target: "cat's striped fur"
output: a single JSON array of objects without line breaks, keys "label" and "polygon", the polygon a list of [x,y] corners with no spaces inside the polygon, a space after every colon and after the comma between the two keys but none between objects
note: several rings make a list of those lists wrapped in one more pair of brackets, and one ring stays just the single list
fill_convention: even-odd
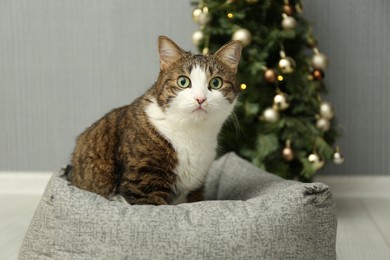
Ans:
[{"label": "cat's striped fur", "polygon": [[[84,131],[78,138],[72,157],[72,171],[67,178],[77,187],[94,192],[108,198],[118,195],[124,198],[129,204],[152,204],[156,205],[169,204],[182,201],[184,197],[202,188],[209,167],[215,156],[218,132],[233,108],[239,89],[235,74],[241,54],[241,42],[234,41],[224,46],[212,56],[194,55],[181,49],[167,37],[161,35],[159,39],[160,72],[157,82],[142,96],[129,105],[111,111]],[[218,89],[211,89],[209,80],[219,77],[224,84]],[[179,85],[178,79],[181,75],[190,80],[191,86],[184,88]]]}]

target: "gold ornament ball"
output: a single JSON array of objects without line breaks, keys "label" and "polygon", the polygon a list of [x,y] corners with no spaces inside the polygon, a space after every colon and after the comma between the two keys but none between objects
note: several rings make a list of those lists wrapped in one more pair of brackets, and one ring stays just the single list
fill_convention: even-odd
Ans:
[{"label": "gold ornament ball", "polygon": [[299,3],[296,3],[295,7],[295,11],[299,14],[301,14],[303,11],[303,7],[301,2],[297,2]]},{"label": "gold ornament ball", "polygon": [[288,74],[293,72],[296,66],[295,61],[290,57],[285,57],[281,59],[280,58],[278,65],[279,68],[283,73]]},{"label": "gold ornament ball", "polygon": [[244,28],[240,28],[242,29],[239,29],[233,33],[232,40],[238,40],[242,42],[243,47],[245,47],[249,45],[251,43],[252,39],[252,35],[250,31]]},{"label": "gold ornament ball", "polygon": [[329,130],[331,125],[330,124],[329,120],[328,120],[324,118],[320,118],[317,120],[316,127],[319,129],[325,132]]},{"label": "gold ornament ball", "polygon": [[211,14],[208,9],[208,7],[203,7],[202,9],[198,8],[193,11],[192,16],[193,20],[197,23],[204,26],[205,25],[207,25],[211,20]]},{"label": "gold ornament ball", "polygon": [[284,160],[288,161],[292,161],[294,158],[294,154],[291,148],[287,147],[285,147],[282,151],[282,156]]},{"label": "gold ornament ball", "polygon": [[192,36],[192,41],[194,45],[199,46],[202,42],[204,39],[204,35],[202,31],[198,30],[194,32]]},{"label": "gold ornament ball", "polygon": [[322,70],[326,70],[327,66],[328,66],[328,62],[327,58],[324,54],[320,53],[317,53],[313,55],[312,60],[312,65],[314,69]]},{"label": "gold ornament ball", "polygon": [[334,114],[332,106],[328,103],[326,102],[322,102],[320,106],[320,110],[319,113],[321,117],[325,119],[330,120],[334,117]]},{"label": "gold ornament ball", "polygon": [[263,117],[266,122],[273,123],[278,121],[280,116],[278,111],[277,111],[272,108],[267,108],[263,113]]},{"label": "gold ornament ball", "polygon": [[290,16],[292,15],[294,11],[292,6],[288,4],[285,4],[283,7],[283,13],[288,14],[286,15]]},{"label": "gold ornament ball", "polygon": [[285,15],[283,19],[282,18],[282,22],[281,25],[284,30],[292,30],[296,28],[296,25],[297,23],[294,17]]},{"label": "gold ornament ball", "polygon": [[207,25],[211,20],[211,14],[209,13],[203,13],[199,18],[199,22],[197,22],[201,25]]},{"label": "gold ornament ball", "polygon": [[339,152],[335,152],[333,156],[333,162],[336,164],[342,164],[344,162],[344,158],[342,154]]},{"label": "gold ornament ball", "polygon": [[199,18],[202,14],[202,10],[198,8],[197,8],[193,10],[192,15],[193,20],[197,23],[199,22]]},{"label": "gold ornament ball", "polygon": [[284,93],[280,93],[275,96],[273,102],[274,106],[279,110],[284,110],[288,108],[289,106],[288,102],[287,101],[287,95]]},{"label": "gold ornament ball", "polygon": [[323,167],[324,165],[324,161],[320,159],[320,158],[317,154],[313,153],[308,156],[308,160],[315,169],[317,170]]},{"label": "gold ornament ball", "polygon": [[314,79],[318,80],[322,80],[325,76],[324,72],[321,70],[317,69],[313,71],[312,75],[314,78]]},{"label": "gold ornament ball", "polygon": [[266,69],[264,73],[264,78],[266,82],[271,83],[275,83],[277,79],[277,72],[273,69]]}]

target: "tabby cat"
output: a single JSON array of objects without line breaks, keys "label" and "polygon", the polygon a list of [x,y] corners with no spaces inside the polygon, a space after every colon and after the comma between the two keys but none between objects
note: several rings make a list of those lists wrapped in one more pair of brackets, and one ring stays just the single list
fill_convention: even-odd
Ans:
[{"label": "tabby cat", "polygon": [[238,95],[240,91],[236,77],[236,72],[241,54],[242,44],[238,41],[233,41],[225,45],[212,55],[193,55],[189,52],[185,52],[166,36],[159,36],[158,47],[160,59],[160,72],[156,83],[142,96],[129,105],[114,109],[89,127],[77,138],[75,150],[72,155],[72,169],[67,179],[74,185],[82,189],[96,193],[110,199],[114,197],[123,199],[130,204],[151,204],[155,205],[172,204],[193,200],[195,191],[201,191],[205,181],[207,172],[216,155],[217,137],[224,122],[232,111]]}]

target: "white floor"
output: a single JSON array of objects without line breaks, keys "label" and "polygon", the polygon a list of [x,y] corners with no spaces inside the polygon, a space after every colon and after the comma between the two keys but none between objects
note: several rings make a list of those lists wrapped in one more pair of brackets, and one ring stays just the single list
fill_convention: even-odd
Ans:
[{"label": "white floor", "polygon": [[28,226],[35,210],[39,202],[47,182],[50,177],[51,173],[8,173],[0,172],[0,260],[17,259],[18,251]]},{"label": "white floor", "polygon": [[337,250],[338,259],[365,260],[390,260],[390,177],[381,177],[323,177],[318,180],[327,184],[330,186],[336,199],[338,215]]},{"label": "white floor", "polygon": [[[338,213],[337,253],[340,260],[390,260],[390,177],[322,177],[318,179],[331,187],[337,203]],[[0,173],[0,260],[17,259],[18,251],[27,228],[51,173]]]}]

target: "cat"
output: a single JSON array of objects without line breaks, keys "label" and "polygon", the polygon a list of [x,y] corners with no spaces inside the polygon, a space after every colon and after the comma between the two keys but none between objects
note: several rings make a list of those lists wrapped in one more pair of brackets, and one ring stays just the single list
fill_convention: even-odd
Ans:
[{"label": "cat", "polygon": [[207,172],[216,156],[217,138],[224,123],[232,112],[240,91],[236,75],[237,69],[241,54],[242,44],[238,41],[232,41],[223,46],[212,55],[194,55],[181,49],[178,45],[166,36],[160,36],[157,41],[160,60],[160,71],[156,83],[142,96],[129,105],[112,110],[78,136],[71,160],[72,169],[67,179],[77,187],[100,195],[110,199],[118,196],[130,204],[146,204],[157,205],[176,204],[196,199],[201,200]]}]

